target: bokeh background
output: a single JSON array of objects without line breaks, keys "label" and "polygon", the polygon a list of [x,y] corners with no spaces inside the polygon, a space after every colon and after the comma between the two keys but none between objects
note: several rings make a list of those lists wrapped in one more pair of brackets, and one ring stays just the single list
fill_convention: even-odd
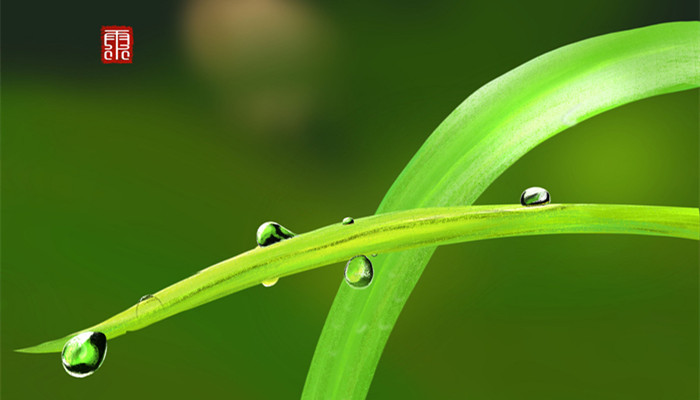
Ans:
[{"label": "bokeh background", "polygon": [[[271,219],[301,233],[345,217],[371,215],[396,176],[438,123],[469,94],[487,82],[541,53],[592,36],[666,21],[699,19],[697,1],[595,0],[584,2],[393,1],[309,2],[286,0],[194,0],[182,2],[7,2],[2,12],[2,399],[298,398],[326,315],[342,277],[342,264],[283,279],[272,289],[252,288],[111,341],[105,365],[93,376],[78,381],[63,372],[58,354],[22,355],[12,350],[52,339],[100,321],[132,305],[144,294],[152,293],[207,266],[253,247],[256,227]],[[567,399],[696,399],[698,395],[698,242],[652,237],[575,235],[504,239],[439,248],[399,320],[377,370],[368,398]],[[486,191],[477,204],[516,203],[524,187],[548,187],[555,202],[577,202],[698,206],[698,90],[652,98],[613,110],[569,129],[523,157]],[[100,64],[100,25],[132,25],[135,38],[133,65]]]}]

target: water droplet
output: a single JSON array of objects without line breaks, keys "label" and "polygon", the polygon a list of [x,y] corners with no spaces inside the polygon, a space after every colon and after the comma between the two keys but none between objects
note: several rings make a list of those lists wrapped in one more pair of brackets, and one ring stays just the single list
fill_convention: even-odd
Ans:
[{"label": "water droplet", "polygon": [[140,298],[136,305],[136,309],[135,311],[137,319],[141,315],[146,314],[164,306],[159,298],[151,294],[146,294]]},{"label": "water droplet", "polygon": [[520,201],[521,205],[526,206],[545,205],[550,203],[551,199],[549,192],[545,189],[540,187],[530,187],[523,192],[521,196]]},{"label": "water droplet", "polygon": [[61,356],[63,366],[67,373],[73,377],[82,378],[93,374],[101,365],[105,357],[107,350],[107,340],[105,335],[100,332],[83,332],[73,337],[64,345]]},{"label": "water droplet", "polygon": [[261,282],[264,287],[271,287],[275,285],[279,280],[279,278],[275,278],[268,280],[264,280]]},{"label": "water droplet", "polygon": [[366,256],[362,255],[359,255],[352,258],[347,262],[345,270],[345,280],[351,287],[360,289],[368,287],[371,284],[373,276],[373,269],[372,264]]},{"label": "water droplet", "polygon": [[372,257],[377,257],[378,254],[376,253],[371,254]]},{"label": "water droplet", "polygon": [[346,217],[342,220],[342,224],[345,225],[349,225],[354,223],[354,219],[351,217]]},{"label": "water droplet", "polygon": [[295,236],[295,234],[279,224],[275,222],[265,222],[258,228],[256,237],[257,243],[261,248]]},{"label": "water droplet", "polygon": [[147,294],[143,296],[139,299],[139,302],[142,302],[148,299],[153,298],[153,295],[151,294]]}]

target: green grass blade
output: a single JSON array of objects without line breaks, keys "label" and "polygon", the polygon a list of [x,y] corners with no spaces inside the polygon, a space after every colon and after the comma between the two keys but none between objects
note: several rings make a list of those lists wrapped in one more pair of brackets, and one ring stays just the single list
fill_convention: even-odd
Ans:
[{"label": "green grass blade", "polygon": [[[612,108],[647,97],[698,87],[700,83],[700,21],[662,24],[600,36],[569,45],[540,56],[487,84],[468,98],[441,123],[395,181],[378,209],[378,213],[422,207],[472,204],[483,191],[508,167],[538,144],[576,123]],[[382,256],[376,260],[377,270],[376,282],[366,291],[358,292],[341,285],[320,337],[306,381],[303,397],[314,399],[343,398],[363,398],[366,394],[385,344],[401,310],[435,248],[426,248]]]},{"label": "green grass blade", "polygon": [[[434,246],[459,242],[513,236],[570,233],[618,233],[667,236],[698,240],[700,233],[699,209],[670,207],[607,205],[570,205],[560,204],[536,207],[508,206],[482,206],[417,209],[362,218],[351,225],[334,224],[267,247],[254,249],[215,265],[160,291],[150,298],[87,330],[103,332],[110,339],[144,327],[178,313],[255,285],[266,279],[286,276],[330,264],[344,261],[358,254],[385,253],[423,246]],[[18,351],[29,353],[60,352],[65,342],[75,334]]]}]

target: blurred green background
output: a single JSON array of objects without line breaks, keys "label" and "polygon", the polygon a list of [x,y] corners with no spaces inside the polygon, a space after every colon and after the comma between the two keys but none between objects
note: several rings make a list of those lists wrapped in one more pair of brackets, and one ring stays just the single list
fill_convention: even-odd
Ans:
[{"label": "blurred green background", "polygon": [[[11,2],[2,4],[2,399],[298,398],[326,315],[342,277],[342,264],[283,279],[272,289],[252,288],[111,341],[106,361],[97,374],[79,381],[63,372],[58,354],[26,356],[12,351],[92,325],[193,272],[253,247],[256,227],[271,219],[301,233],[345,217],[372,215],[393,180],[439,122],[468,95],[492,79],[551,49],[596,35],[667,21],[698,19],[697,1],[481,2],[452,1],[306,2],[263,0],[164,2]],[[698,395],[698,242],[652,237],[574,235],[503,239],[439,248],[396,325],[378,369],[368,398],[567,399],[696,399]],[[548,187],[555,202],[698,206],[698,90],[647,99],[597,116],[546,142],[521,159],[490,187],[477,204],[516,203],[524,187]],[[134,28],[134,64],[100,64],[100,25],[129,24]]]}]

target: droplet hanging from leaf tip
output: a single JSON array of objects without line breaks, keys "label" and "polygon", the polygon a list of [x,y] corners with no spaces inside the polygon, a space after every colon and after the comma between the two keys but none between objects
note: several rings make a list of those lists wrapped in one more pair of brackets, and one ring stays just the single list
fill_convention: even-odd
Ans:
[{"label": "droplet hanging from leaf tip", "polygon": [[83,332],[70,339],[64,346],[61,355],[62,363],[65,370],[69,375],[78,378],[86,377],[94,373],[101,365],[106,355],[107,347],[107,336],[100,332]]}]

